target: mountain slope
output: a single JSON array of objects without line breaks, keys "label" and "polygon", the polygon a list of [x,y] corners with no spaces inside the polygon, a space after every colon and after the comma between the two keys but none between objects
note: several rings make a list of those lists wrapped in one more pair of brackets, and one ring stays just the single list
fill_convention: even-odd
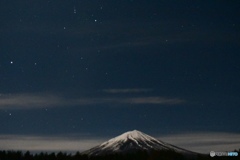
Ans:
[{"label": "mountain slope", "polygon": [[195,154],[194,152],[188,151],[184,149],[165,143],[137,130],[133,130],[135,131],[130,131],[109,140],[93,148],[82,153],[91,156],[103,155],[117,153],[129,153],[139,151],[148,151],[146,152],[154,151],[158,151],[162,150],[167,151],[174,151],[179,153],[190,154]]}]

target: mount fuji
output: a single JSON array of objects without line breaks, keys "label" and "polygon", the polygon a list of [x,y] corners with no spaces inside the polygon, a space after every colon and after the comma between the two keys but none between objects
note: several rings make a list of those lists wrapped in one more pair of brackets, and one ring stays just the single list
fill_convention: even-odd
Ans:
[{"label": "mount fuji", "polygon": [[112,154],[118,153],[121,154],[131,153],[141,151],[151,152],[152,151],[171,151],[182,154],[187,155],[197,155],[197,153],[186,150],[167,143],[163,142],[152,137],[146,134],[136,130],[134,130],[122,134],[122,135],[118,136],[107,141],[82,153],[83,154],[85,154],[89,156],[98,156]]}]

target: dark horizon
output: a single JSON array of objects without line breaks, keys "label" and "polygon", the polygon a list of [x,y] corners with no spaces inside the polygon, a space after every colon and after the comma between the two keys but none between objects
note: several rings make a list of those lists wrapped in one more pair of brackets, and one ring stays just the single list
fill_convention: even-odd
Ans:
[{"label": "dark horizon", "polygon": [[[13,2],[2,0],[0,4],[1,15],[0,40],[0,150],[14,149],[41,150],[83,150],[100,143],[110,138],[130,130],[136,129],[167,142],[190,150],[207,153],[213,150],[228,150],[238,149],[240,145],[239,111],[240,101],[240,62],[240,43],[239,38],[240,34],[240,4],[236,1],[213,0],[209,2],[184,0],[180,1],[174,0],[169,1],[161,0],[145,1],[124,0],[116,2],[109,1],[73,0],[66,1],[52,0],[36,0],[31,2],[24,0],[17,0]],[[67,147],[62,146],[67,143]]]}]

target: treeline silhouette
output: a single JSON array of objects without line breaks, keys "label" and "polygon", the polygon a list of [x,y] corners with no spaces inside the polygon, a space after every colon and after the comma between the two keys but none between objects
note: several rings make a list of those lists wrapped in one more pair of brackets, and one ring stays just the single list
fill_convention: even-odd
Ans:
[{"label": "treeline silhouette", "polygon": [[[55,153],[43,153],[43,152],[35,154],[31,154],[29,151],[25,152],[19,151],[0,151],[0,160],[212,160],[216,159],[221,160],[240,160],[240,156],[236,157],[211,157],[208,155],[201,155],[189,156],[174,152],[175,151],[154,151],[150,153],[148,152],[141,151],[132,153],[124,154],[115,154],[99,156],[89,156],[79,153],[81,152],[77,152],[74,154],[69,154],[61,152]],[[239,153],[240,149],[238,152]]]}]

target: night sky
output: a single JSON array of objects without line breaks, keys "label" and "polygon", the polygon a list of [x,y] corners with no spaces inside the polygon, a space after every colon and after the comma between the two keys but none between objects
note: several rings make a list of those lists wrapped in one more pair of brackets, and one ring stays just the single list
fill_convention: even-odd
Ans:
[{"label": "night sky", "polygon": [[39,151],[74,151],[87,149],[127,131],[136,129],[165,141],[184,148],[200,152],[217,151],[240,148],[240,55],[240,3],[236,0],[213,0],[209,1],[197,0],[193,1],[188,0],[78,0],[0,0],[0,7],[0,150],[9,149]]}]

